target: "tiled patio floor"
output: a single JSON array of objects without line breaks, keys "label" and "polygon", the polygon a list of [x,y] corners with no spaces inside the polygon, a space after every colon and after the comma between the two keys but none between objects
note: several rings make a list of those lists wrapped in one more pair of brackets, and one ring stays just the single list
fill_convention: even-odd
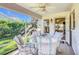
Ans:
[{"label": "tiled patio floor", "polygon": [[58,49],[57,48],[57,53],[55,54],[60,55],[75,55],[73,50],[71,46],[70,46],[65,43],[61,43]]},{"label": "tiled patio floor", "polygon": [[[69,45],[61,43],[58,49],[57,48],[57,53],[55,54],[60,55],[75,55],[73,50]],[[8,54],[9,55],[13,55],[19,52],[18,50],[17,50],[13,52]]]}]

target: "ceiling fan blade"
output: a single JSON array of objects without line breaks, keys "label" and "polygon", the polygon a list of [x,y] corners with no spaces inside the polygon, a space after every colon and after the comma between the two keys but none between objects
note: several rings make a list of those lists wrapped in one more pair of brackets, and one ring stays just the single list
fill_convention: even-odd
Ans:
[{"label": "ceiling fan blade", "polygon": [[36,7],[28,7],[31,8],[40,8],[38,7],[34,6]]},{"label": "ceiling fan blade", "polygon": [[46,7],[46,3],[41,3],[31,6],[33,5],[30,6],[29,4],[29,8],[45,8]]}]

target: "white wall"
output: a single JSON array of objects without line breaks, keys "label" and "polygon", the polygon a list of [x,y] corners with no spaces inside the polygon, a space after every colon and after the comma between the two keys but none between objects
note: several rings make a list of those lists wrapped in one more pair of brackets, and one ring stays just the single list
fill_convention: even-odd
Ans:
[{"label": "white wall", "polygon": [[66,35],[65,34],[66,41],[69,45],[70,43],[70,37],[69,26],[70,26],[69,23],[69,17],[70,11],[66,16],[65,22],[67,23],[65,23],[66,27],[65,31]]},{"label": "white wall", "polygon": [[72,46],[75,53],[75,54],[79,54],[79,4],[74,4],[72,8],[73,9],[75,9],[75,30],[72,30]]}]

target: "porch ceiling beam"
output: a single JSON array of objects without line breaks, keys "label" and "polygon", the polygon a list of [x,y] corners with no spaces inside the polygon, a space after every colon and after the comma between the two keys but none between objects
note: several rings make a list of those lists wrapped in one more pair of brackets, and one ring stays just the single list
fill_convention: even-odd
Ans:
[{"label": "porch ceiling beam", "polygon": [[23,13],[29,15],[33,17],[40,18],[41,20],[42,16],[34,12],[32,12],[32,11],[25,8],[16,4],[17,3],[0,3],[0,6],[13,10]]}]

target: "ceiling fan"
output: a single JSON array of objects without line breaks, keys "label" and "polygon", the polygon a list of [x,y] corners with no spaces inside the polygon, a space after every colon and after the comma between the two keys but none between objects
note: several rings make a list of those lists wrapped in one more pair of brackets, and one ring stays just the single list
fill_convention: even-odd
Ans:
[{"label": "ceiling fan", "polygon": [[37,4],[33,5],[35,6],[28,6],[33,9],[37,9],[38,11],[41,10],[43,12],[47,11],[47,9],[52,8],[54,8],[48,3],[39,3]]}]

